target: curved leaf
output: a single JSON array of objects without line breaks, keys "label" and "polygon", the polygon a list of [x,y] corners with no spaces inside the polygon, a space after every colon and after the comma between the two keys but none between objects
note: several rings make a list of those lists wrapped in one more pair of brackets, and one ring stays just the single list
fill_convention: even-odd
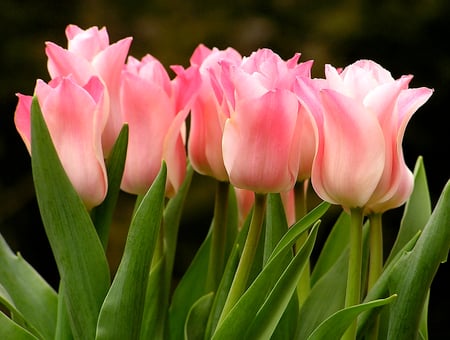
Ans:
[{"label": "curved leaf", "polygon": [[398,296],[393,295],[387,298],[376,300],[361,304],[345,308],[335,313],[318,326],[308,338],[308,340],[321,340],[325,339],[330,340],[339,340],[344,333],[358,315],[364,311],[385,305],[390,303]]},{"label": "curved leaf", "polygon": [[99,310],[109,287],[110,277],[109,269],[105,253],[94,226],[85,206],[77,194],[63,169],[54,147],[41,112],[37,99],[33,98],[31,113],[31,130],[32,170],[35,186],[37,199],[43,223],[64,287],[65,300],[72,329],[75,337],[81,339],[94,338]]},{"label": "curved leaf", "polygon": [[37,340],[38,338],[20,326],[0,311],[0,338],[3,339],[26,340]]},{"label": "curved leaf", "polygon": [[[40,275],[35,269],[18,254],[17,256],[13,253],[2,236],[0,234],[0,287],[2,286],[5,292],[10,297],[10,302],[23,317],[31,327],[35,329],[38,334],[46,338],[53,338],[55,333],[56,321],[57,299],[57,294],[53,289]],[[43,309],[47,312],[42,313]]]},{"label": "curved leaf", "polygon": [[199,299],[194,303],[188,314],[184,330],[185,340],[200,340],[204,339],[205,330],[208,318],[209,312],[213,303],[214,293],[210,292]]},{"label": "curved leaf", "polygon": [[128,234],[122,259],[120,263],[114,280],[102,306],[98,320],[96,339],[135,339],[139,337],[142,319],[149,272],[157,237],[161,226],[164,204],[167,169],[163,161],[160,172],[140,203],[132,219]]}]

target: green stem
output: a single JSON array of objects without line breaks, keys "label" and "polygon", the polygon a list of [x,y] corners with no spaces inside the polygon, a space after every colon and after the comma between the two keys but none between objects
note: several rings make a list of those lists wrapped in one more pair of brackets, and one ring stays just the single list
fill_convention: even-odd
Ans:
[{"label": "green stem", "polygon": [[370,246],[369,269],[368,285],[368,289],[372,288],[378,279],[382,272],[383,264],[383,246],[382,225],[382,221],[381,214],[374,214],[369,217],[370,223],[369,238]]},{"label": "green stem", "polygon": [[[383,247],[382,224],[382,214],[374,214],[369,216],[370,223],[369,236],[369,244],[370,249],[369,256],[368,289],[369,291],[375,284],[380,276],[382,272],[383,264]],[[373,325],[371,333],[370,338],[374,340],[378,339],[379,325],[379,316],[377,316]]]},{"label": "green stem", "polygon": [[255,203],[252,218],[247,236],[239,263],[225,303],[218,323],[218,327],[221,324],[225,317],[241,296],[245,290],[251,268],[253,263],[257,248],[261,232],[265,214],[267,195],[265,194],[255,194]]},{"label": "green stem", "polygon": [[[363,218],[362,209],[358,208],[353,208],[351,211],[350,245],[349,260],[347,282],[345,301],[345,307],[349,307],[360,303],[361,279],[362,253],[362,230]],[[345,333],[342,339],[349,340],[356,339],[357,321],[355,320]]]},{"label": "green stem", "polygon": [[225,262],[226,241],[227,231],[227,216],[228,204],[229,182],[222,182],[218,181],[217,184],[215,199],[214,213],[212,225],[212,236],[207,277],[206,282],[206,291],[208,292],[216,290],[222,276]]}]

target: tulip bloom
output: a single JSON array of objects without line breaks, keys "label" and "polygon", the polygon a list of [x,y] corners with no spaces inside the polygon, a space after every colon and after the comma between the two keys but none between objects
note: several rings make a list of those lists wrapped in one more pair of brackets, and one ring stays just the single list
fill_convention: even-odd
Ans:
[{"label": "tulip bloom", "polygon": [[130,56],[123,74],[121,92],[121,107],[124,123],[129,124],[129,140],[124,172],[121,187],[124,191],[135,194],[144,194],[152,184],[160,169],[162,160],[166,160],[168,172],[166,192],[169,196],[173,195],[183,181],[186,168],[186,157],[184,143],[181,132],[188,109],[178,99],[177,95],[181,92],[181,88],[177,92],[163,65],[155,58],[150,55],[145,55],[140,61]]},{"label": "tulip bloom", "polygon": [[230,112],[230,117],[227,121],[224,129],[222,143],[224,162],[231,183],[235,186],[261,193],[286,191],[292,189],[298,177],[299,171],[301,136],[301,125],[304,120],[302,115],[307,114],[306,110],[302,110],[296,95],[292,91],[296,76],[309,76],[311,66],[311,62],[297,64],[299,54],[287,61],[283,61],[279,56],[266,48],[255,52],[249,57],[244,59],[240,66],[224,65],[224,77],[222,84]]},{"label": "tulip bloom", "polygon": [[[312,185],[321,198],[335,204],[340,204],[345,208],[364,208],[366,213],[379,213],[399,206],[404,203],[411,193],[413,185],[413,177],[404,160],[401,144],[406,126],[414,112],[427,101],[433,91],[427,88],[409,89],[408,85],[413,76],[404,76],[395,80],[388,71],[372,61],[360,60],[339,72],[330,65],[326,65],[326,79],[320,82],[319,104],[309,101],[310,109],[315,112],[319,129],[319,143],[312,171]],[[305,81],[299,81],[300,86],[305,89]]]},{"label": "tulip bloom", "polygon": [[228,175],[223,164],[222,147],[222,139],[223,129],[226,120],[229,116],[228,112],[222,109],[220,100],[216,96],[214,85],[214,81],[211,77],[220,77],[221,67],[220,63],[226,61],[233,65],[238,65],[242,59],[241,55],[235,50],[231,48],[224,50],[219,50],[216,48],[210,49],[203,45],[199,45],[195,50],[191,58],[191,68],[197,68],[201,79],[197,95],[193,103],[191,111],[190,130],[188,145],[189,158],[194,169],[199,173],[213,177],[221,181],[228,181]]},{"label": "tulip bloom", "polygon": [[[92,77],[83,88],[71,79],[67,78],[56,78],[47,84],[41,80],[37,81],[35,92],[56,151],[64,169],[69,179],[88,209],[100,204],[105,198],[107,190],[107,177],[101,143],[101,134],[106,123],[108,107],[104,100],[104,86],[98,78]],[[15,114],[15,121],[16,127],[31,155],[31,117],[30,113],[32,97],[18,94],[19,99]]]},{"label": "tulip bloom", "polygon": [[66,76],[71,75],[75,82],[83,86],[94,75],[99,77],[106,86],[105,100],[110,102],[110,111],[107,125],[103,134],[103,148],[106,155],[109,153],[120,131],[122,121],[120,112],[119,95],[121,72],[124,66],[132,38],[128,37],[110,45],[109,38],[106,28],[91,27],[86,30],[84,30],[75,25],[68,25],[66,29],[66,34],[68,41],[68,48],[65,49],[51,42],[46,43],[46,53],[48,57],[48,69],[51,77]]}]

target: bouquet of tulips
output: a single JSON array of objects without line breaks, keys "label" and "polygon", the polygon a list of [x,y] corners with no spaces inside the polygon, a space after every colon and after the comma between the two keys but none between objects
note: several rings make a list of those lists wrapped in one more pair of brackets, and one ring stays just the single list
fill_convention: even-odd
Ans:
[{"label": "bouquet of tulips", "polygon": [[[75,25],[67,26],[68,48],[47,42],[49,83],[38,79],[33,96],[19,94],[14,122],[31,156],[33,179],[42,220],[60,275],[59,287],[52,287],[18,254],[14,254],[2,237],[0,247],[0,339],[399,339],[428,338],[427,315],[430,286],[441,263],[446,260],[450,245],[450,184],[446,185],[436,206],[431,206],[423,160],[419,156],[413,172],[406,166],[401,145],[405,129],[414,112],[428,100],[433,91],[428,88],[409,88],[412,75],[396,78],[375,62],[362,59],[342,69],[326,65],[324,79],[311,78],[312,61],[299,62],[300,53],[285,61],[270,49],[261,49],[244,58],[233,47],[222,50],[199,45],[193,53],[188,67],[172,66],[173,79],[158,60],[149,54],[140,60],[128,55],[131,37],[110,44],[107,29],[94,27],[84,30]],[[180,221],[194,171],[217,181],[213,216],[208,233],[182,278],[175,283],[173,272]],[[120,189],[137,197],[118,271],[112,273],[105,253]],[[388,254],[383,254],[382,213],[404,205],[396,240]],[[320,247],[316,241],[322,219],[332,219]],[[318,255],[313,261],[313,248]]]}]

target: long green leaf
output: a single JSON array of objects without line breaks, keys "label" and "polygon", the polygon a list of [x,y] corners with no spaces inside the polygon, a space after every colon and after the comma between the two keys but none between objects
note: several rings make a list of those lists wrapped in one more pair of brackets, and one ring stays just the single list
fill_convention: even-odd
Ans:
[{"label": "long green leaf", "polygon": [[184,327],[184,336],[185,340],[203,340],[205,333],[205,326],[207,323],[209,312],[210,312],[214,297],[214,292],[210,292],[199,299],[194,303],[188,314],[185,326]]},{"label": "long green leaf", "polygon": [[238,265],[239,259],[239,245],[237,242],[234,249],[231,253],[229,257],[220,283],[214,298],[213,304],[210,312],[205,333],[205,339],[209,339],[212,333],[214,332],[218,322],[229,291]]},{"label": "long green leaf", "polygon": [[144,307],[141,330],[140,333],[140,339],[163,338],[163,333],[165,328],[165,324],[167,307],[167,301],[165,300],[167,295],[166,290],[170,288],[165,283],[165,256],[161,256],[155,265],[153,265],[149,275],[145,299],[146,302]]},{"label": "long green leaf", "polygon": [[[273,193],[268,195],[266,215],[266,222],[264,240],[264,248],[263,264],[264,266],[279,241],[288,230],[288,225],[282,200],[280,194],[275,194]],[[297,294],[293,294],[291,300],[280,319],[272,336],[273,339],[291,339],[295,333],[298,316],[299,307],[298,306],[298,298]],[[292,255],[287,257],[286,258],[286,262],[282,267],[286,267],[294,255],[292,249],[286,249],[286,251]],[[278,278],[274,278],[275,283]]]},{"label": "long green leaf", "polygon": [[25,329],[20,326],[0,311],[0,338],[3,339],[26,340],[36,340],[39,339]]},{"label": "long green leaf", "polygon": [[[30,266],[18,253],[17,257],[11,250],[2,236],[0,234],[0,284],[5,290],[10,297],[15,307],[23,316],[29,325],[38,331],[40,335],[46,338],[53,338],[55,330],[56,324],[57,294],[35,269]],[[43,309],[47,312],[42,313]]]},{"label": "long green leaf", "polygon": [[399,231],[397,237],[387,260],[386,263],[387,265],[397,253],[410,239],[416,235],[419,230],[423,230],[431,214],[431,204],[423,158],[419,157],[416,162],[414,170],[414,188],[412,193],[405,206]]},{"label": "long green leaf", "polygon": [[108,191],[104,201],[99,206],[94,208],[91,214],[95,226],[100,239],[105,249],[107,248],[110,227],[112,220],[114,211],[119,194],[122,177],[125,163],[128,140],[128,125],[124,125],[121,130],[119,135],[114,145],[109,157],[106,161],[106,166],[108,177]]},{"label": "long green leaf", "polygon": [[311,275],[311,285],[313,286],[336,262],[344,251],[348,248],[350,231],[350,214],[343,211],[338,218],[327,238],[327,239],[322,248],[319,256]]},{"label": "long green leaf", "polygon": [[150,266],[152,259],[157,237],[161,226],[164,204],[167,169],[163,161],[160,172],[138,207],[132,219],[128,234],[122,259],[120,263],[115,277],[101,309],[99,317],[96,339],[135,339],[139,338]]},{"label": "long green leaf", "polygon": [[[210,338],[216,328],[226,301],[229,290],[230,290],[235,273],[238,266],[239,259],[242,252],[242,246],[245,242],[246,237],[250,226],[251,218],[251,214],[249,214],[238,234],[236,236],[234,240],[234,247],[227,261],[225,269],[218,288],[216,292],[208,321],[207,328],[205,334],[205,338]],[[231,228],[234,226],[230,225],[227,227]]]},{"label": "long green leaf", "polygon": [[206,272],[208,268],[209,256],[209,251],[211,239],[211,233],[209,233],[198,250],[190,265],[177,286],[172,297],[172,302],[169,308],[169,339],[177,340],[183,338],[183,327],[189,311],[191,307],[203,294],[204,296]]},{"label": "long green leaf", "polygon": [[396,294],[387,298],[376,300],[346,308],[335,313],[318,326],[308,338],[308,340],[321,340],[325,339],[330,340],[339,340],[346,330],[358,315],[366,310],[385,305],[391,303],[396,298]]},{"label": "long green leaf", "polygon": [[[286,267],[282,265],[291,254],[286,253],[285,249],[293,246],[296,239],[292,233],[289,237],[290,243],[282,239],[275,249],[279,249],[275,256],[271,256],[267,264],[257,277],[220,324],[213,335],[213,339],[229,339],[244,334],[248,329],[249,324],[253,321],[255,314],[255,310],[259,310],[264,303],[266,298],[273,288],[273,278],[281,276]],[[298,233],[297,237],[311,226],[308,224],[315,222],[308,219],[304,219],[300,227],[296,229]],[[296,255],[303,254],[300,256],[304,257],[304,253],[300,252]],[[278,247],[282,241],[284,246]]]},{"label": "long green leaf", "polygon": [[450,246],[450,181],[448,181],[430,218],[415,246],[413,250],[402,258],[396,266],[391,282],[390,291],[398,293],[398,298],[390,309],[390,316],[388,338],[403,339],[410,339],[416,337],[419,330],[420,322],[424,304],[427,298],[429,288],[441,262],[446,260]]},{"label": "long green leaf", "polygon": [[296,339],[306,339],[314,330],[322,322],[331,315],[344,307],[345,294],[346,290],[348,263],[348,247],[340,255],[331,268],[324,274],[320,278],[311,289],[310,293],[301,308],[299,318],[300,322]]},{"label": "long green leaf", "polygon": [[314,223],[323,216],[330,207],[330,203],[322,202],[301,219],[291,226],[286,234],[282,238],[276,246],[270,256],[270,259],[274,257],[284,250],[289,247],[293,244],[300,234],[309,229],[313,223]]},{"label": "long green leaf", "polygon": [[52,142],[36,98],[32,101],[31,116],[31,131],[32,169],[37,198],[44,227],[52,249],[61,278],[65,286],[66,303],[74,336],[79,339],[94,338],[98,314],[110,283],[109,269],[104,250],[86,208],[74,189],[64,171]]},{"label": "long green leaf", "polygon": [[165,252],[166,260],[166,274],[168,282],[169,282],[172,275],[174,261],[176,249],[179,227],[184,204],[192,181],[193,173],[193,169],[191,165],[188,165],[185,179],[176,196],[170,199],[164,211],[164,217],[163,221],[164,225]]},{"label": "long green leaf", "polygon": [[251,339],[261,339],[270,338],[275,330],[291,299],[297,287],[298,281],[305,265],[311,254],[316,238],[318,229],[316,225],[311,231],[306,241],[298,253],[294,257],[278,280],[253,320],[248,329],[246,334],[246,338]]}]

